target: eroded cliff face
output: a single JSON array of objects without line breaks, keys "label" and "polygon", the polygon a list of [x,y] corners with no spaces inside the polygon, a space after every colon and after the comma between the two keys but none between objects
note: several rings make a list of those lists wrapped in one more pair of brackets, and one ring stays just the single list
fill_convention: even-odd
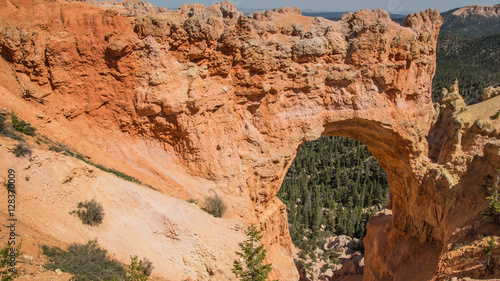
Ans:
[{"label": "eroded cliff face", "polygon": [[[324,134],[351,137],[365,143],[387,172],[393,198],[393,215],[375,218],[369,226],[366,241],[366,259],[365,280],[423,280],[434,275],[441,250],[454,229],[466,223],[472,217],[459,204],[477,199],[469,210],[484,208],[484,201],[478,193],[470,197],[465,184],[480,177],[474,169],[480,161],[482,177],[499,166],[498,130],[488,134],[475,130],[472,124],[464,134],[464,125],[448,126],[448,117],[438,117],[431,99],[431,83],[435,68],[435,47],[441,20],[437,11],[430,10],[409,16],[403,27],[391,21],[387,13],[383,10],[351,12],[337,22],[301,16],[299,9],[287,8],[244,16],[227,1],[210,7],[200,5],[184,5],[176,11],[163,10],[134,17],[122,17],[114,10],[105,10],[81,2],[0,0],[2,6],[0,27],[3,85],[23,97],[28,105],[44,112],[44,116],[30,119],[28,111],[20,115],[37,124],[50,117],[64,119],[65,124],[93,124],[98,139],[106,140],[121,135],[160,143],[164,150],[172,154],[174,161],[192,175],[210,180],[224,199],[232,200],[230,216],[257,223],[265,234],[264,241],[269,251],[268,260],[273,263],[272,279],[297,280],[298,275],[291,259],[291,242],[288,231],[285,206],[276,196],[286,172],[301,145]],[[140,172],[151,168],[140,165],[139,157],[129,156],[127,170]],[[102,160],[116,152],[104,149],[94,158]],[[177,187],[162,191],[182,198]],[[408,267],[419,267],[419,275],[408,275]],[[151,176],[143,175],[142,180],[155,183]],[[448,105],[439,111],[445,116]],[[92,151],[83,144],[82,151]]]}]

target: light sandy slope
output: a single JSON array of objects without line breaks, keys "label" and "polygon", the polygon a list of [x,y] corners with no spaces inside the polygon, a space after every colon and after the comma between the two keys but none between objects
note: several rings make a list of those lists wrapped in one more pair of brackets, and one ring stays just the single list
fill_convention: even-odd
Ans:
[{"label": "light sandy slope", "polygon": [[[149,258],[154,264],[154,275],[161,276],[167,280],[230,280],[234,279],[231,269],[238,243],[245,239],[241,223],[235,220],[219,219],[207,214],[194,204],[166,196],[153,190],[120,179],[72,157],[35,148],[32,161],[25,158],[16,158],[7,150],[13,147],[13,142],[1,137],[0,158],[0,180],[7,178],[7,169],[15,169],[17,177],[17,214],[19,221],[39,231],[41,235],[52,238],[50,243],[63,245],[74,242],[83,243],[91,239],[98,238],[98,243],[123,263],[129,263],[131,254]],[[102,203],[105,213],[104,221],[99,227],[84,226],[78,218],[69,213],[76,208],[78,202],[93,199]],[[0,212],[5,213],[7,207],[6,189],[0,188]],[[20,239],[25,239],[24,233],[19,232]]]},{"label": "light sandy slope", "polygon": [[[226,217],[238,218],[247,223],[251,216],[248,209],[249,200],[241,197],[235,189],[230,192],[224,192],[219,188],[226,183],[208,180],[190,172],[180,163],[180,159],[171,149],[158,142],[140,138],[135,138],[113,127],[105,129],[83,115],[70,120],[58,114],[54,114],[44,105],[23,99],[18,89],[18,85],[4,60],[0,60],[0,110],[7,112],[14,112],[22,119],[28,122],[38,129],[37,133],[47,136],[54,141],[67,145],[79,153],[88,157],[91,161],[133,176],[141,181],[153,186],[162,193],[170,196],[186,200],[191,199],[202,201],[205,196],[213,194],[212,190],[217,191],[218,196],[222,197],[228,206]],[[57,104],[63,113],[68,104],[58,100],[51,102],[51,105]]]}]

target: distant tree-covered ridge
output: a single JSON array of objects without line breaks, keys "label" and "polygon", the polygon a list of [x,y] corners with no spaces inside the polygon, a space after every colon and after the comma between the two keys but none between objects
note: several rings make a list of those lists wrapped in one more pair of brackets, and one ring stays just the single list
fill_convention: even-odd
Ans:
[{"label": "distant tree-covered ridge", "polygon": [[441,13],[443,20],[443,24],[441,28],[441,35],[451,35],[466,38],[473,38],[485,36],[500,32],[500,4],[488,7],[471,6],[453,9],[447,12]]}]

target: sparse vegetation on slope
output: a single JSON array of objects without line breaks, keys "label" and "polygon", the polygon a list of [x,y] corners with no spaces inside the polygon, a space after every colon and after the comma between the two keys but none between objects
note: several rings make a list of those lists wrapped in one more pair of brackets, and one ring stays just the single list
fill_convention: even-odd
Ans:
[{"label": "sparse vegetation on slope", "polygon": [[[16,132],[20,132],[30,136],[35,136],[36,129],[30,124],[21,119],[13,111],[11,114],[11,122],[7,123],[4,115],[0,113],[0,134],[13,139],[23,142],[17,145],[13,152],[18,157],[22,157],[31,155],[31,148],[25,143],[25,139]],[[56,152],[64,152],[65,154],[76,158],[103,171],[114,174],[118,177],[131,182],[145,186],[154,190],[156,190],[153,186],[144,183],[136,178],[114,169],[106,167],[100,164],[95,163],[89,160],[89,158],[75,151],[68,146],[54,141],[43,135],[38,134],[36,140],[36,144],[44,144],[48,145],[48,150]]]},{"label": "sparse vegetation on slope", "polygon": [[28,156],[31,158],[32,151],[30,147],[30,146],[23,142],[20,142],[12,149],[12,153],[17,157],[23,157]]},{"label": "sparse vegetation on slope", "polygon": [[52,270],[59,269],[62,271],[70,273],[74,275],[74,280],[80,281],[124,280],[126,272],[121,263],[109,257],[106,250],[99,247],[96,241],[90,241],[85,244],[77,244],[75,243],[68,246],[67,250],[63,250],[57,247],[53,247],[43,246],[42,250],[44,255],[48,256],[49,262],[44,266],[48,269]]},{"label": "sparse vegetation on slope", "polygon": [[24,141],[24,138],[20,135],[16,131],[13,127],[12,124],[7,122],[7,119],[5,115],[1,113],[0,114],[0,135],[2,135],[6,137],[20,141]]},{"label": "sparse vegetation on slope", "polygon": [[488,243],[484,250],[485,255],[486,253],[486,258],[485,265],[487,269],[492,269],[494,266],[494,264],[496,261],[494,257],[492,257],[492,253],[495,248],[497,247],[495,243],[495,240],[492,236],[489,241],[488,239]]},{"label": "sparse vegetation on slope", "polygon": [[153,268],[154,268],[151,261],[146,258],[139,260],[137,256],[132,256],[130,265],[127,267],[126,280],[137,281],[146,281],[148,277],[152,272]]},{"label": "sparse vegetation on slope", "polygon": [[207,212],[211,214],[215,217],[221,218],[225,212],[227,208],[226,204],[223,201],[216,193],[214,190],[214,195],[205,197],[204,205],[203,205],[202,209]]},{"label": "sparse vegetation on slope", "polygon": [[93,199],[92,200],[78,203],[77,210],[72,211],[71,214],[75,214],[81,219],[83,223],[92,226],[96,226],[101,224],[104,216],[104,212],[103,207],[100,203]]},{"label": "sparse vegetation on slope", "polygon": [[[15,280],[20,274],[16,267],[11,265],[11,259],[10,252],[11,254],[10,248],[12,247],[8,244],[6,244],[5,247],[1,248],[0,251],[0,273],[1,281],[8,281]],[[21,258],[21,253],[20,251],[21,245],[17,246],[15,252],[15,256],[16,256],[18,260],[20,256]]]},{"label": "sparse vegetation on slope", "polygon": [[154,190],[158,190],[152,186],[148,184],[144,183],[136,178],[114,169],[103,166],[103,165],[92,162],[88,157],[77,152],[68,146],[57,142],[53,141],[45,136],[41,135],[36,139],[40,143],[44,143],[49,146],[49,151],[62,152],[66,155],[74,157],[105,172],[113,174],[120,178],[137,184],[142,185]]},{"label": "sparse vegetation on slope", "polygon": [[2,114],[0,114],[0,134],[4,134],[3,133],[6,129],[6,122],[5,124],[6,119],[4,115]]},{"label": "sparse vegetation on slope", "polygon": [[500,109],[498,112],[491,117],[491,119],[495,120],[496,119],[500,118]]},{"label": "sparse vegetation on slope", "polygon": [[36,131],[36,129],[28,123],[21,119],[13,112],[11,114],[11,121],[13,128],[17,131],[30,136],[34,136]]},{"label": "sparse vegetation on slope", "polygon": [[150,185],[146,184],[135,178],[131,176],[117,170],[103,166],[103,165],[95,163],[91,161],[86,157],[82,156],[81,154],[75,153],[69,150],[64,150],[67,154],[85,162],[86,163],[95,167],[103,171],[114,174],[118,177],[131,182],[148,187],[154,190],[156,190],[155,188]]}]

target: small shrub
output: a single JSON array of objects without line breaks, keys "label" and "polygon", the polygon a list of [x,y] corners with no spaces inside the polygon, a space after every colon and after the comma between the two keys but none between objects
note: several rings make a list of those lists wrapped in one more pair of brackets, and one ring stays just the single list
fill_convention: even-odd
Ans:
[{"label": "small shrub", "polygon": [[215,217],[216,217],[220,218],[225,212],[227,208],[227,207],[221,198],[217,195],[215,191],[214,190],[214,195],[205,197],[204,205],[202,209],[207,212],[211,214]]},{"label": "small shrub", "polygon": [[3,133],[7,128],[7,126],[5,122],[6,120],[5,116],[2,114],[0,114],[0,134],[4,134]]},{"label": "small shrub", "polygon": [[75,155],[72,151],[68,150],[64,150],[64,153],[65,155],[75,157]]},{"label": "small shrub", "polygon": [[101,204],[93,199],[92,200],[78,203],[78,210],[71,211],[71,214],[75,214],[81,219],[83,223],[91,226],[95,226],[101,224],[104,216],[103,208]]},{"label": "small shrub", "polygon": [[33,127],[28,123],[21,119],[13,112],[12,111],[11,117],[11,121],[12,125],[15,130],[27,135],[34,136],[35,134],[36,129]]},{"label": "small shrub", "polygon": [[317,262],[317,257],[315,252],[313,251],[312,251],[309,256],[310,258],[313,262]]},{"label": "small shrub", "polygon": [[190,199],[188,199],[187,202],[193,204],[197,204],[197,200],[192,198]]},{"label": "small shrub", "polygon": [[141,266],[143,274],[147,276],[150,276],[154,268],[153,264],[149,259],[145,258],[143,258],[141,262],[142,262],[142,264]]},{"label": "small shrub", "polygon": [[142,281],[146,281],[148,276],[151,274],[154,267],[152,266],[152,262],[146,258],[139,260],[137,256],[131,256],[131,262],[127,269],[126,276],[126,280]]},{"label": "small shrub", "polygon": [[305,260],[304,261],[308,259],[308,256],[306,252],[304,251],[300,251],[299,255],[299,259],[301,260]]},{"label": "small shrub", "polygon": [[31,158],[32,151],[30,147],[26,144],[22,142],[19,142],[12,151],[16,157],[23,157],[28,156]]},{"label": "small shrub", "polygon": [[99,281],[104,280],[123,280],[125,276],[125,270],[121,263],[109,257],[106,250],[99,247],[95,240],[87,242],[87,244],[78,244],[74,243],[69,245],[67,250],[63,250],[57,247],[49,247],[45,245],[42,248],[43,254],[47,256],[50,261],[44,266],[50,270],[60,269],[62,271],[70,273],[74,275],[74,280],[80,281],[81,280]]},{"label": "small shrub", "polygon": [[2,114],[0,114],[0,134],[6,137],[20,141],[24,141],[24,139],[18,134],[14,131],[11,124],[7,123],[6,122],[6,117]]},{"label": "small shrub", "polygon": [[489,269],[493,268],[493,264],[492,253],[495,248],[496,248],[495,240],[492,236],[489,241],[488,239],[488,245],[485,247],[484,252],[487,256],[485,264],[487,266],[485,267]]},{"label": "small shrub", "polygon": [[49,145],[49,151],[53,151],[58,153],[63,151],[64,150],[59,147],[55,145],[51,145],[50,147]]},{"label": "small shrub", "polygon": [[[4,281],[8,281],[15,280],[20,274],[17,269],[16,267],[13,272],[8,270],[11,268],[10,255],[9,257],[11,245],[7,244],[2,248],[0,250],[0,274],[1,278],[0,280]],[[21,246],[19,245],[20,246],[16,247],[15,254],[18,260],[20,258],[22,254],[20,251]]]},{"label": "small shrub", "polygon": [[327,264],[323,264],[323,265],[320,270],[322,272],[320,273],[324,273],[329,269],[329,265]]},{"label": "small shrub", "polygon": [[4,136],[9,138],[12,139],[22,142],[26,141],[25,140],[20,134],[12,130],[6,129],[3,134]]},{"label": "small shrub", "polygon": [[324,260],[330,263],[337,265],[342,264],[341,260],[338,258],[342,255],[341,254],[337,248],[335,248],[324,252],[323,257]]},{"label": "small shrub", "polygon": [[500,118],[500,109],[495,115],[491,116],[491,119],[495,120],[496,119]]}]

